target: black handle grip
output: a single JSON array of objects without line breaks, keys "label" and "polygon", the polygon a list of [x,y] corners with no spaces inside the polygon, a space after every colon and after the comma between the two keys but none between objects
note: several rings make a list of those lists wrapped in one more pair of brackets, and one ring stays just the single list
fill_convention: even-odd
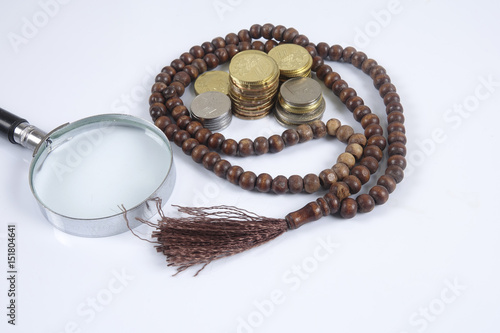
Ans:
[{"label": "black handle grip", "polygon": [[14,131],[17,126],[22,123],[27,122],[28,121],[24,119],[5,110],[0,107],[0,131],[4,137],[8,138],[9,142],[16,144],[14,137]]}]

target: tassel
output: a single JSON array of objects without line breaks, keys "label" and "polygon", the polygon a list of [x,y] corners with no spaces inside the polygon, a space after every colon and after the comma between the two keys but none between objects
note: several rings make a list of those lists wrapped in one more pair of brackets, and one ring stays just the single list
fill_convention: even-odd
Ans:
[{"label": "tassel", "polygon": [[156,229],[151,236],[157,241],[149,241],[156,244],[156,249],[167,257],[168,266],[177,267],[177,274],[195,265],[202,265],[195,275],[199,274],[210,262],[242,252],[260,245],[274,239],[289,229],[286,220],[264,217],[240,208],[229,206],[199,207],[195,208],[176,206],[180,212],[188,216],[177,218],[166,217],[161,208],[161,199],[156,199],[157,208],[161,218],[156,224],[140,219],[140,221]]}]

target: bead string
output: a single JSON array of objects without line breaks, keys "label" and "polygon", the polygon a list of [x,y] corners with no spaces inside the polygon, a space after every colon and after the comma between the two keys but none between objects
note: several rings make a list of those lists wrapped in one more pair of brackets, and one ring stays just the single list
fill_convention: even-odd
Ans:
[{"label": "bead string", "polygon": [[[309,193],[306,183],[319,183],[321,179],[324,188],[330,186],[330,192],[307,205],[300,214],[286,216],[290,228],[296,228],[302,224],[329,214],[340,212],[340,217],[353,218],[357,212],[369,212],[378,204],[383,204],[404,176],[406,145],[403,109],[395,87],[383,67],[378,65],[376,61],[367,57],[365,53],[356,51],[353,47],[330,46],[322,41],[316,45],[309,42],[307,37],[298,33],[296,29],[268,24],[260,25],[255,24],[249,30],[243,29],[238,34],[230,33],[225,38],[219,37],[192,48],[163,68],[152,88],[150,100],[150,113],[157,126],[164,131],[168,138],[180,146],[186,154],[190,154],[195,162],[200,163],[218,175],[248,190],[256,189],[263,192],[272,190],[276,193],[299,193],[300,176],[278,176],[273,179],[267,174],[256,175],[224,160],[214,150],[230,155],[247,156],[253,154],[259,155],[268,152],[278,152],[296,143],[329,134],[348,144],[349,152],[342,153],[330,171],[325,170],[318,176],[303,177],[304,190]],[[254,140],[244,139],[237,142],[218,133],[212,133],[200,123],[192,120],[181,99],[185,89],[200,74],[229,60],[238,52],[249,49],[268,51],[279,43],[293,43],[304,46],[313,57],[312,71],[333,91],[353,114],[356,121],[361,122],[365,135],[357,134],[347,125],[340,126],[339,120],[330,120],[325,124],[319,121],[287,130],[281,135],[274,135],[267,139],[262,137]],[[325,59],[350,63],[371,77],[385,103],[387,116],[387,140],[383,135],[379,119],[348,84],[324,62]],[[348,197],[352,193],[358,193],[361,187],[378,168],[387,144],[389,157],[385,172],[367,194],[359,194],[356,199]],[[354,143],[362,147],[362,153],[354,156]],[[310,188],[312,194],[312,189],[318,190],[320,186],[315,185]],[[265,43],[259,40],[252,41],[261,38],[268,39]],[[308,216],[303,217],[304,209]],[[344,163],[348,160],[356,163]],[[324,179],[336,180],[330,182]]]}]

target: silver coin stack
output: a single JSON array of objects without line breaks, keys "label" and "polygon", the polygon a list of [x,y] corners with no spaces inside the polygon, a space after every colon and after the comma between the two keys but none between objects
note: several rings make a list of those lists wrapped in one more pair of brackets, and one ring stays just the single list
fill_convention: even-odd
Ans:
[{"label": "silver coin stack", "polygon": [[281,85],[280,90],[276,104],[275,115],[277,121],[286,126],[298,125],[321,119],[324,113],[326,104],[322,95],[322,90],[320,84],[314,79],[306,77],[293,78],[286,81]]},{"label": "silver coin stack", "polygon": [[222,130],[229,126],[232,119],[231,104],[231,100],[226,94],[216,91],[207,91],[194,98],[191,104],[191,114],[192,118],[202,123],[204,127],[214,132]]}]

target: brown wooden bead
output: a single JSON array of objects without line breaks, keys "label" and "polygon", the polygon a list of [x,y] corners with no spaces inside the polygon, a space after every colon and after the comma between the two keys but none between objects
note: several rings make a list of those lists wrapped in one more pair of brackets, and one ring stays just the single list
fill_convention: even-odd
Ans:
[{"label": "brown wooden bead", "polygon": [[149,104],[151,105],[155,103],[164,103],[166,99],[164,97],[162,94],[163,93],[156,92],[154,93],[152,93],[149,99]]},{"label": "brown wooden bead", "polygon": [[380,122],[380,121],[379,117],[375,114],[371,113],[364,116],[363,117],[361,120],[361,124],[364,129],[366,129],[369,125],[374,124],[379,124]]},{"label": "brown wooden bead", "polygon": [[337,132],[341,125],[341,122],[337,119],[333,118],[329,120],[328,120],[326,124],[327,129],[327,133],[331,136],[335,137]]},{"label": "brown wooden bead", "polygon": [[176,132],[180,130],[178,126],[175,124],[170,124],[165,127],[164,132],[169,140],[172,141],[173,141],[174,136]]},{"label": "brown wooden bead", "polygon": [[222,159],[217,162],[216,162],[214,166],[213,171],[218,177],[223,178],[225,179],[228,171],[231,166],[230,162],[226,160]]},{"label": "brown wooden bead", "polygon": [[194,58],[204,58],[202,57],[206,54],[205,53],[204,49],[200,46],[198,45],[192,46],[189,52]]},{"label": "brown wooden bead", "polygon": [[258,191],[263,193],[267,193],[271,190],[272,182],[273,179],[272,176],[266,173],[262,173],[257,177],[255,186]]},{"label": "brown wooden bead", "polygon": [[185,66],[185,64],[182,60],[178,59],[175,59],[171,62],[170,66],[175,69],[176,72],[178,72],[182,70]]},{"label": "brown wooden bead", "polygon": [[328,57],[333,61],[339,61],[342,57],[343,52],[343,48],[339,45],[335,44],[336,45],[331,46],[328,53]]},{"label": "brown wooden bead", "polygon": [[197,140],[202,144],[206,145],[210,136],[212,135],[212,133],[209,129],[205,128],[202,128],[195,133],[195,139]]},{"label": "brown wooden bead", "polygon": [[287,177],[283,176],[284,175],[279,175],[274,178],[272,184],[272,191],[277,194],[283,194],[287,192],[288,192],[288,181]]},{"label": "brown wooden bead", "polygon": [[363,147],[360,145],[356,143],[350,143],[352,144],[348,144],[345,150],[345,152],[352,154],[356,159],[357,160],[361,159],[361,158],[363,155]]},{"label": "brown wooden bead", "polygon": [[342,218],[348,219],[352,218],[356,215],[358,208],[357,201],[351,198],[346,198],[346,199],[342,201],[341,205],[340,214]]},{"label": "brown wooden bead", "polygon": [[342,91],[343,90],[347,88],[348,88],[348,86],[347,82],[341,79],[336,81],[335,81],[332,86],[332,90],[336,96],[339,96]]},{"label": "brown wooden bead", "polygon": [[298,175],[293,175],[288,178],[288,184],[290,193],[294,193],[293,194],[302,192],[304,187],[304,182],[302,177]]},{"label": "brown wooden bead", "polygon": [[310,202],[305,206],[297,211],[289,213],[285,218],[289,229],[296,229],[305,224],[320,219],[323,215],[320,207],[317,202]]},{"label": "brown wooden bead", "polygon": [[311,68],[311,70],[315,72],[316,71],[322,66],[324,65],[324,60],[318,55],[314,57],[313,58],[313,62]]},{"label": "brown wooden bead", "polygon": [[351,59],[354,53],[358,52],[357,51],[354,47],[349,46],[345,48],[344,49],[342,55],[342,60],[347,63],[350,63],[351,61]]},{"label": "brown wooden bead", "polygon": [[254,189],[257,177],[254,172],[248,171],[244,171],[246,172],[243,172],[239,179],[239,185],[242,189],[250,191]]},{"label": "brown wooden bead", "polygon": [[155,82],[152,87],[151,89],[151,93],[155,93],[156,92],[160,93],[164,91],[167,87],[167,85],[165,83],[161,82]]},{"label": "brown wooden bead", "polygon": [[312,140],[314,136],[311,127],[307,124],[302,124],[298,126],[297,126],[296,130],[299,136],[299,141],[300,143]]},{"label": "brown wooden bead", "polygon": [[392,176],[388,175],[383,175],[378,179],[377,184],[378,185],[385,187],[388,191],[390,193],[392,193],[396,188],[397,183],[396,182]]},{"label": "brown wooden bead", "polygon": [[377,75],[382,74],[386,74],[386,72],[385,68],[379,65],[376,65],[372,67],[369,74],[372,79],[373,81]]},{"label": "brown wooden bead", "polygon": [[319,66],[316,71],[316,75],[318,79],[323,80],[325,76],[333,71],[331,67],[332,66],[326,65],[328,64],[324,64],[320,66]]},{"label": "brown wooden bead", "polygon": [[393,132],[389,134],[387,140],[389,144],[391,144],[397,142],[401,142],[402,144],[406,144],[407,142],[407,140],[406,135],[400,132]]},{"label": "brown wooden bead", "polygon": [[362,105],[358,105],[353,111],[353,116],[356,121],[361,122],[362,119],[367,115],[373,114],[371,113],[371,109],[368,106],[361,104]]},{"label": "brown wooden bead", "polygon": [[169,117],[165,116],[161,116],[155,120],[155,126],[161,130],[163,132],[167,125],[172,124],[172,120]]},{"label": "brown wooden bead", "polygon": [[333,72],[326,74],[323,80],[325,85],[328,89],[331,89],[334,82],[341,79],[341,76],[336,72]]},{"label": "brown wooden bead", "polygon": [[178,105],[171,110],[171,114],[172,118],[176,121],[182,116],[189,116],[190,114],[188,108],[183,105]]},{"label": "brown wooden bead", "polygon": [[254,150],[256,155],[260,155],[265,154],[269,152],[269,144],[268,139],[262,136],[258,137],[254,140]]},{"label": "brown wooden bead", "polygon": [[190,122],[191,122],[191,118],[188,116],[182,116],[178,118],[176,122],[177,126],[181,129],[185,129]]},{"label": "brown wooden bead", "polygon": [[258,39],[262,37],[261,30],[262,26],[259,24],[254,24],[250,27],[249,32],[250,37],[254,39]]},{"label": "brown wooden bead", "polygon": [[269,145],[269,151],[273,153],[277,153],[283,150],[285,146],[284,142],[281,136],[276,134],[277,135],[273,135],[268,139]]},{"label": "brown wooden bead", "polygon": [[311,43],[312,44],[308,44],[305,48],[311,56],[313,58],[319,55],[317,53],[316,47],[315,45]]},{"label": "brown wooden bead", "polygon": [[388,158],[387,163],[388,166],[395,165],[399,167],[404,170],[406,168],[407,164],[406,158],[400,155],[393,155]]},{"label": "brown wooden bead", "polygon": [[357,165],[353,167],[351,171],[351,174],[355,176],[360,180],[361,184],[363,184],[367,183],[370,179],[371,172],[370,171],[366,166],[362,165]]},{"label": "brown wooden bead", "polygon": [[174,140],[173,140],[176,145],[180,147],[182,146],[183,142],[189,138],[191,138],[190,134],[186,131],[184,130],[180,130],[176,132],[174,136]]},{"label": "brown wooden bead", "polygon": [[215,150],[220,150],[223,142],[224,142],[225,138],[221,133],[213,133],[209,138],[207,142],[207,145],[210,149]]},{"label": "brown wooden bead", "polygon": [[175,86],[169,85],[162,93],[164,99],[163,103],[165,103],[165,101],[173,97],[178,97],[177,92]]},{"label": "brown wooden bead", "polygon": [[267,24],[262,25],[261,30],[261,34],[263,38],[268,39],[272,39],[272,32],[274,28],[274,25],[269,23],[265,23]]},{"label": "brown wooden bead", "polygon": [[340,205],[340,200],[332,193],[330,192],[326,194],[323,197],[327,203],[330,209],[330,214],[335,214],[339,211]]},{"label": "brown wooden bead", "polygon": [[249,156],[254,154],[254,148],[253,141],[250,139],[246,138],[241,140],[240,141],[238,145],[239,155],[243,157]]},{"label": "brown wooden bead", "polygon": [[390,124],[395,122],[398,123],[404,124],[405,120],[404,114],[402,112],[396,111],[392,111],[394,112],[389,113],[387,117],[387,122]]},{"label": "brown wooden bead", "polygon": [[356,199],[356,201],[358,205],[358,212],[363,213],[367,213],[373,210],[375,206],[375,202],[373,198],[373,197],[368,194],[360,194]]},{"label": "brown wooden bead", "polygon": [[402,104],[399,102],[392,102],[386,105],[386,114],[389,114],[393,112],[399,112],[403,113],[404,111]]},{"label": "brown wooden bead", "polygon": [[357,177],[353,175],[350,175],[343,179],[343,181],[348,185],[351,194],[355,194],[359,192],[361,189],[362,184],[360,180]]},{"label": "brown wooden bead", "polygon": [[354,131],[352,127],[348,125],[343,125],[339,127],[336,133],[336,136],[338,140],[344,143],[348,142],[349,138],[354,134]]},{"label": "brown wooden bead", "polygon": [[295,28],[291,27],[285,30],[283,34],[283,41],[287,43],[289,43],[293,42],[296,37],[299,36],[299,33]]},{"label": "brown wooden bead", "polygon": [[229,54],[226,48],[219,48],[214,51],[214,53],[217,57],[219,60],[219,64],[223,64],[229,60]]},{"label": "brown wooden bead", "polygon": [[321,171],[319,175],[319,177],[320,185],[325,189],[329,189],[333,183],[337,182],[338,178],[335,172],[331,169],[326,169],[322,171]]},{"label": "brown wooden bead", "polygon": [[265,44],[263,42],[259,41],[253,41],[251,46],[253,50],[257,50],[262,51],[264,52],[265,48]]},{"label": "brown wooden bead", "polygon": [[320,181],[318,176],[314,174],[308,174],[303,178],[304,184],[304,191],[308,193],[313,193],[319,190],[321,186]]},{"label": "brown wooden bead", "polygon": [[264,47],[264,51],[267,53],[269,53],[269,51],[278,45],[276,41],[272,40],[269,40],[265,42]]},{"label": "brown wooden bead", "polygon": [[308,45],[310,43],[308,38],[304,35],[303,34],[299,34],[293,39],[293,43],[304,47]]},{"label": "brown wooden bead", "polygon": [[352,88],[349,87],[342,90],[339,95],[341,102],[345,104],[348,99],[357,95],[356,91]]},{"label": "brown wooden bead", "polygon": [[221,156],[218,153],[214,152],[209,152],[203,157],[202,162],[203,166],[208,170],[212,171],[216,163],[221,160]]},{"label": "brown wooden bead", "polygon": [[239,51],[239,50],[238,46],[233,44],[228,44],[230,45],[226,45],[225,49],[227,50],[229,57],[229,59],[232,59]]},{"label": "brown wooden bead", "polygon": [[367,156],[367,157],[362,158],[360,162],[360,165],[364,166],[369,169],[370,174],[373,174],[378,171],[379,163],[376,158],[375,158],[371,156]]},{"label": "brown wooden bead", "polygon": [[350,195],[350,191],[349,187],[345,182],[341,181],[340,182],[336,182],[330,187],[329,191],[339,198],[341,201],[348,197]]},{"label": "brown wooden bead", "polygon": [[193,66],[197,69],[199,74],[201,74],[207,71],[208,67],[207,68],[207,63],[202,59],[195,59],[192,64],[192,66]]},{"label": "brown wooden bead", "polygon": [[299,141],[299,135],[295,129],[286,129],[282,134],[282,139],[286,146],[291,146],[296,145]]},{"label": "brown wooden bead", "polygon": [[195,147],[199,145],[199,143],[196,139],[192,138],[189,138],[183,142],[182,147],[181,147],[183,152],[187,155],[191,155],[192,151]]},{"label": "brown wooden bead", "polygon": [[363,52],[357,51],[359,52],[356,52],[352,55],[351,60],[352,65],[359,69],[362,67],[363,62],[367,59],[367,55]]},{"label": "brown wooden bead", "polygon": [[172,81],[172,77],[169,74],[161,72],[155,78],[155,82],[159,82],[163,83],[168,86]]},{"label": "brown wooden bead", "polygon": [[378,88],[379,90],[379,94],[383,99],[385,95],[390,92],[396,92],[396,88],[392,83],[388,82],[387,82],[383,84]]},{"label": "brown wooden bead", "polygon": [[206,54],[203,59],[206,63],[208,68],[211,69],[216,68],[219,64],[219,59],[215,54],[211,53],[207,54]]},{"label": "brown wooden bead", "polygon": [[347,100],[345,104],[348,110],[352,112],[358,107],[364,105],[364,102],[362,98],[358,96],[353,96]]},{"label": "brown wooden bead", "polygon": [[162,116],[164,116],[167,114],[167,110],[166,106],[162,103],[155,103],[150,106],[149,111],[151,117],[156,120],[157,119]]},{"label": "brown wooden bead", "polygon": [[215,46],[210,42],[207,41],[203,43],[202,44],[201,46],[205,53],[205,54],[212,53],[216,50]]},{"label": "brown wooden bead", "polygon": [[309,125],[311,128],[313,132],[313,137],[316,139],[325,137],[327,133],[327,131],[325,123],[320,120],[316,120],[314,121],[309,123]]},{"label": "brown wooden bead", "polygon": [[342,180],[343,179],[349,175],[350,171],[349,167],[346,164],[342,163],[336,163],[336,164],[332,166],[332,170],[334,171],[337,176],[338,180]]},{"label": "brown wooden bead", "polygon": [[376,205],[381,205],[385,203],[386,203],[389,198],[389,194],[388,190],[384,187],[379,185],[374,185],[369,191],[369,195],[373,198]]},{"label": "brown wooden bead", "polygon": [[354,143],[358,144],[363,147],[367,144],[367,140],[365,136],[363,134],[359,133],[354,133],[356,134],[351,135],[348,141],[348,144],[354,144]]},{"label": "brown wooden bead", "polygon": [[238,52],[246,51],[247,50],[251,50],[252,48],[252,44],[249,42],[240,42],[238,45]]},{"label": "brown wooden bead", "polygon": [[200,122],[196,121],[192,121],[185,127],[186,131],[191,135],[189,136],[194,136],[195,133],[199,130],[203,128],[203,126]]},{"label": "brown wooden bead", "polygon": [[364,61],[361,67],[361,69],[365,74],[369,74],[373,68],[373,67],[377,65],[377,62],[373,59],[368,59]]},{"label": "brown wooden bead", "polygon": [[370,137],[367,142],[367,145],[374,145],[378,146],[381,150],[384,150],[385,149],[387,145],[387,141],[385,137],[381,135],[374,135]]},{"label": "brown wooden bead", "polygon": [[175,107],[179,105],[183,105],[183,101],[179,98],[177,97],[173,97],[169,99],[165,102],[165,105],[169,111],[172,111]]},{"label": "brown wooden bead", "polygon": [[354,166],[356,161],[355,157],[351,154],[346,152],[342,153],[341,153],[337,159],[337,163],[343,163],[348,166],[349,170],[350,169]]},{"label": "brown wooden bead", "polygon": [[221,147],[221,151],[225,154],[229,156],[236,156],[238,152],[238,144],[235,140],[231,139],[227,139],[222,143]]},{"label": "brown wooden bead", "polygon": [[[187,65],[191,64],[194,59],[194,56],[191,54],[187,52],[185,52],[178,58],[186,65]],[[178,71],[180,71],[179,69]]]},{"label": "brown wooden bead", "polygon": [[390,77],[386,74],[380,74],[374,77],[376,78],[373,79],[373,83],[376,89],[378,90],[384,84],[389,83],[391,82]]},{"label": "brown wooden bead", "polygon": [[390,92],[386,94],[383,99],[386,106],[391,103],[399,103],[400,101],[400,97],[398,93],[394,92]]},{"label": "brown wooden bead", "polygon": [[247,42],[251,41],[251,37],[248,29],[241,29],[237,34],[240,41],[241,42]]},{"label": "brown wooden bead", "polygon": [[239,43],[239,39],[237,35],[234,33],[228,33],[225,38],[226,46],[230,44],[235,44],[235,45]]},{"label": "brown wooden bead", "polygon": [[231,166],[228,170],[226,175],[226,179],[233,184],[238,185],[239,185],[239,180],[244,171],[240,166]]},{"label": "brown wooden bead", "polygon": [[393,132],[400,132],[404,134],[406,133],[405,126],[401,123],[395,122],[388,124],[387,130],[388,134],[392,133]]},{"label": "brown wooden bead", "polygon": [[316,202],[319,206],[321,210],[322,215],[325,216],[329,215],[330,213],[331,212],[327,202],[324,198],[320,197],[317,200],[316,198]]},{"label": "brown wooden bead", "polygon": [[398,166],[392,165],[390,166],[388,166],[385,172],[386,175],[389,175],[393,177],[396,182],[396,183],[400,183],[403,180],[404,176],[404,170]]},{"label": "brown wooden bead", "polygon": [[189,76],[191,80],[192,81],[196,80],[199,74],[198,68],[192,65],[187,65],[183,70],[183,72],[186,72]]},{"label": "brown wooden bead", "polygon": [[330,47],[327,43],[323,42],[321,42],[317,44],[316,48],[319,56],[324,59],[327,58]]},{"label": "brown wooden bead", "polygon": [[378,124],[371,124],[365,128],[364,134],[368,140],[369,138],[375,135],[383,135],[383,127]]},{"label": "brown wooden bead", "polygon": [[272,31],[272,34],[273,38],[277,41],[282,41],[283,39],[283,35],[286,30],[287,30],[285,26],[281,25],[276,25]]},{"label": "brown wooden bead", "polygon": [[397,155],[406,156],[406,146],[401,142],[395,142],[391,144],[390,143],[388,150],[388,155],[391,156]]},{"label": "brown wooden bead", "polygon": [[208,148],[204,145],[201,145],[201,144],[195,147],[194,147],[191,153],[191,156],[194,162],[195,161],[197,163],[201,163],[203,158],[205,155],[206,154],[210,152]]},{"label": "brown wooden bead", "polygon": [[220,48],[222,48],[226,46],[226,43],[224,38],[222,37],[217,37],[212,40],[212,44],[214,45],[215,49]]},{"label": "brown wooden bead", "polygon": [[165,73],[171,76],[172,77],[176,74],[176,70],[171,66],[166,66],[162,68],[161,72],[164,73]]},{"label": "brown wooden bead", "polygon": [[370,156],[374,157],[379,163],[382,158],[383,158],[383,153],[381,149],[377,146],[373,145],[370,145],[365,147],[364,154],[365,157]]}]

